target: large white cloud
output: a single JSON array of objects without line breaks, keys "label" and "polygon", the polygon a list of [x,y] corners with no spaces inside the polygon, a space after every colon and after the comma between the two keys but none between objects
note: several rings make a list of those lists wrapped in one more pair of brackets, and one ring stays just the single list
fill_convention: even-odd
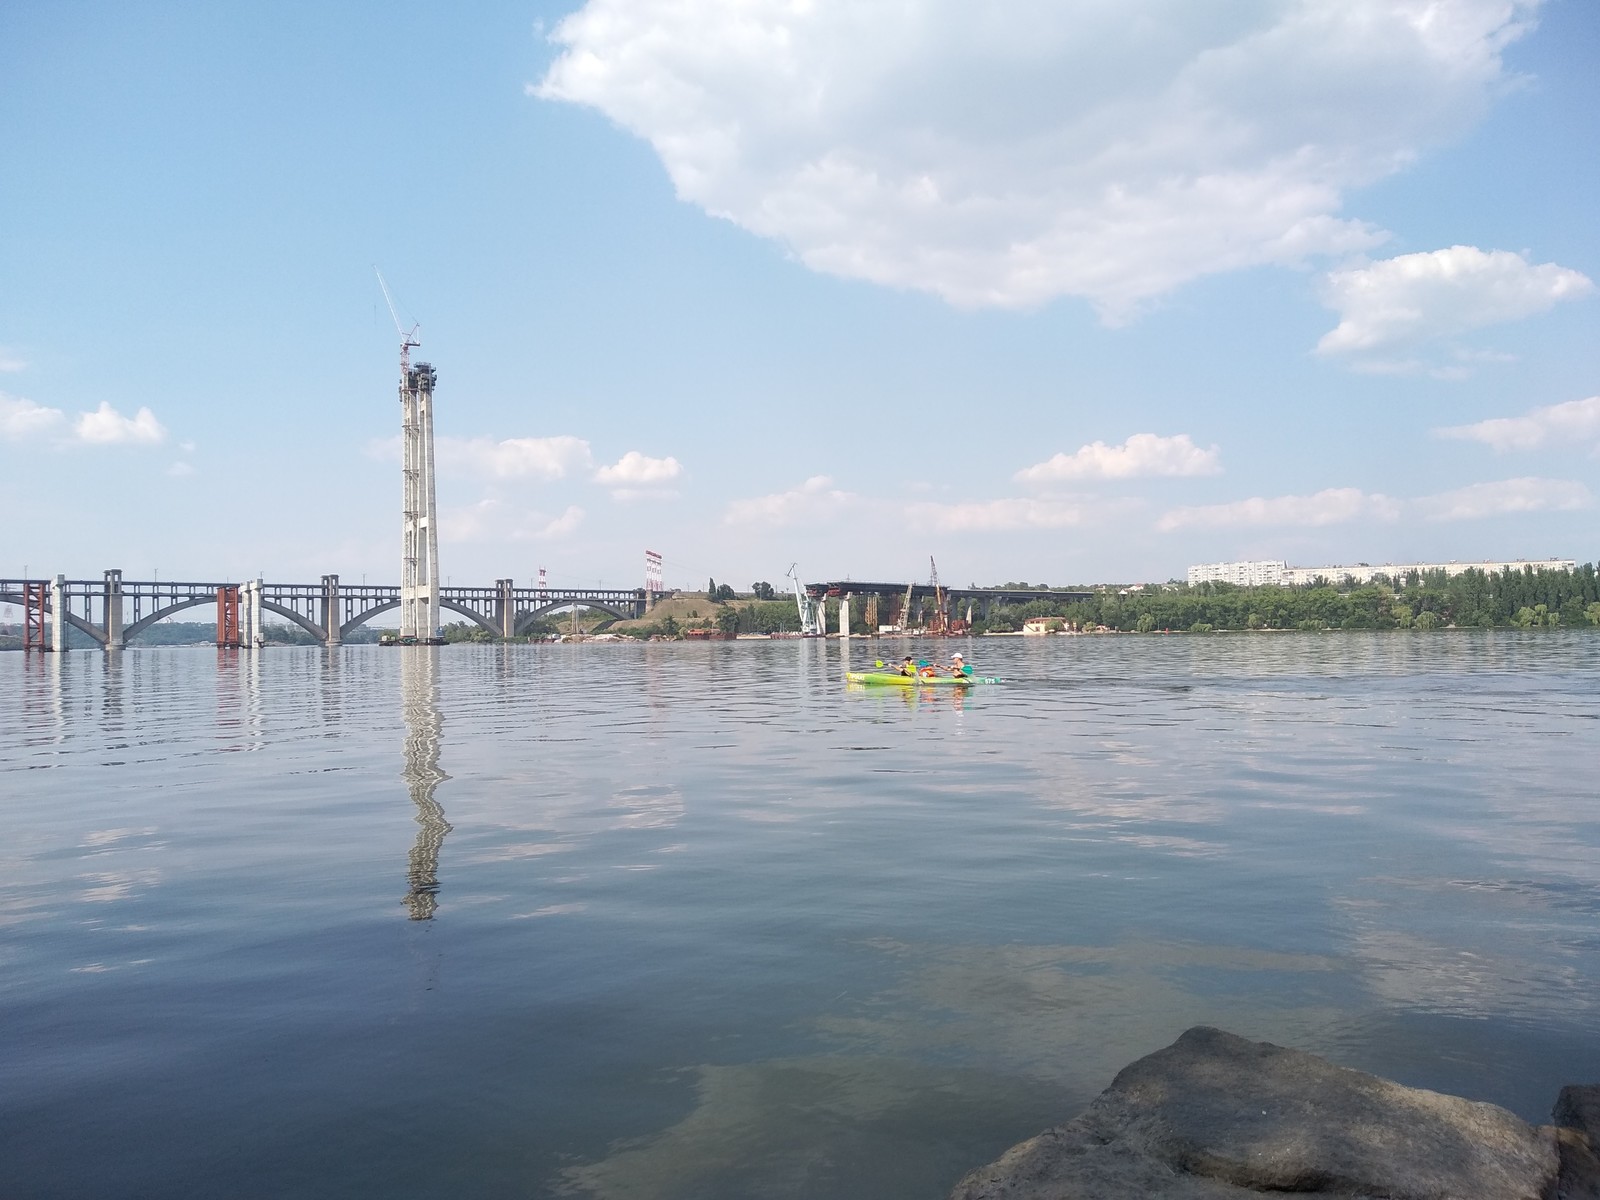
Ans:
[{"label": "large white cloud", "polygon": [[797,487],[778,493],[732,501],[726,507],[724,519],[726,524],[782,527],[827,519],[855,505],[859,498],[854,494],[835,488],[831,476],[812,476]]},{"label": "large white cloud", "polygon": [[102,402],[96,411],[81,413],[74,423],[74,434],[81,441],[98,444],[158,444],[165,440],[167,432],[148,407],[141,406],[133,417],[127,417],[111,407],[108,402]]},{"label": "large white cloud", "polygon": [[1592,508],[1593,496],[1584,484],[1574,481],[1526,477],[1476,484],[1416,500],[1415,504],[1421,516],[1434,521],[1467,520],[1498,516],[1548,511],[1571,511]]},{"label": "large white cloud", "polygon": [[1600,395],[1537,408],[1519,417],[1494,418],[1467,425],[1441,428],[1434,431],[1440,437],[1479,441],[1501,452],[1534,449],[1553,442],[1569,445],[1600,441]]},{"label": "large white cloud", "polygon": [[551,35],[563,50],[532,94],[594,107],[653,146],[683,199],[787,246],[812,269],[935,293],[960,306],[1032,306],[1064,294],[1090,298],[1112,319],[1192,278],[1214,272],[1370,248],[1382,235],[1340,214],[1343,192],[1400,170],[1423,150],[1469,129],[1507,82],[1500,51],[1528,28],[1541,0],[1292,0],[1216,5],[1183,0],[762,0],[589,0]]},{"label": "large white cloud", "polygon": [[1325,302],[1341,314],[1338,326],[1320,339],[1317,348],[1321,354],[1372,353],[1458,334],[1544,312],[1560,302],[1592,294],[1595,285],[1581,273],[1550,263],[1533,265],[1522,254],[1458,245],[1426,253],[1415,253],[1330,273],[1324,285]]},{"label": "large white cloud", "polygon": [[594,481],[602,485],[632,489],[662,486],[677,479],[682,473],[682,466],[675,457],[657,458],[647,456],[638,451],[628,451],[614,464],[599,468],[594,475]]},{"label": "large white cloud", "polygon": [[914,526],[952,533],[1003,532],[1037,529],[1060,529],[1080,525],[1086,517],[1083,503],[1064,499],[1000,498],[992,500],[950,503],[924,502],[908,505],[906,516]]},{"label": "large white cloud", "polygon": [[1258,497],[1226,504],[1175,508],[1160,516],[1156,527],[1165,533],[1194,528],[1220,528],[1260,526],[1319,527],[1361,519],[1393,521],[1404,515],[1431,521],[1467,520],[1546,511],[1570,511],[1590,508],[1595,500],[1587,487],[1580,482],[1527,477],[1470,485],[1442,493],[1405,500],[1351,488],[1334,488],[1303,496]]},{"label": "large white cloud", "polygon": [[[543,438],[523,437],[496,440],[484,437],[473,438],[439,437],[435,443],[436,458],[441,467],[496,479],[530,478],[548,480],[561,479],[574,472],[588,469],[594,460],[587,440],[567,435]],[[389,443],[397,456],[399,448],[397,440]]]},{"label": "large white cloud", "polygon": [[520,510],[496,498],[484,498],[472,504],[443,511],[440,516],[441,536],[447,540],[457,542],[537,541],[558,539],[570,535],[581,525],[585,514],[579,506],[568,506],[558,517],[535,511]]},{"label": "large white cloud", "polygon": [[1218,447],[1204,449],[1195,445],[1187,434],[1165,437],[1149,433],[1132,434],[1121,446],[1110,446],[1100,440],[1086,445],[1072,454],[1058,453],[1045,461],[1017,472],[1015,480],[1033,486],[1047,486],[1054,483],[1090,479],[1117,479],[1160,476],[1173,477],[1211,475],[1221,472]]},{"label": "large white cloud", "polygon": [[1166,513],[1156,523],[1163,533],[1192,528],[1218,528],[1264,526],[1320,527],[1363,518],[1393,520],[1399,515],[1400,506],[1395,500],[1380,494],[1367,493],[1355,488],[1332,488],[1310,495],[1288,495],[1270,498],[1256,497],[1232,503],[1174,508]]},{"label": "large white cloud", "polygon": [[0,440],[19,440],[55,429],[64,421],[65,415],[61,410],[40,405],[28,399],[0,393]]}]

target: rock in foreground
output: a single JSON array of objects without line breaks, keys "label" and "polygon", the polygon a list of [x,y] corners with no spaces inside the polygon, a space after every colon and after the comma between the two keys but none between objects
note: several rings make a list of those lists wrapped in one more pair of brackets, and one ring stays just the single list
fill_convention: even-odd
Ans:
[{"label": "rock in foreground", "polygon": [[1410,1200],[1600,1200],[1586,1168],[1600,1145],[1600,1128],[1588,1128],[1579,1098],[1588,1101],[1590,1088],[1563,1092],[1562,1129],[1531,1126],[1502,1108],[1403,1085],[1335,1065],[1308,1053],[1244,1039],[1216,1029],[1196,1026],[1173,1044],[1126,1067],[1080,1117],[1014,1147],[994,1163],[967,1174],[951,1194],[951,1200],[1232,1200],[1266,1192],[1335,1197],[1379,1197]]}]

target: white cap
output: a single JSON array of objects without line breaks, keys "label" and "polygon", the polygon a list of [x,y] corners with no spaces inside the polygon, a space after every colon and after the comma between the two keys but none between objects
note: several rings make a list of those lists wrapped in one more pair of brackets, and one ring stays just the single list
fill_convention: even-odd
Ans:
[{"label": "white cap", "polygon": [[956,652],[951,655],[952,659],[962,659],[963,657],[960,652]]}]

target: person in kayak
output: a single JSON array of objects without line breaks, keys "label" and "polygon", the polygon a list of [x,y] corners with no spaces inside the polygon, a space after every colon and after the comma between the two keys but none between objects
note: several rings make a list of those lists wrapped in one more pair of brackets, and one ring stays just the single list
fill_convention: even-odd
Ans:
[{"label": "person in kayak", "polygon": [[959,651],[952,654],[949,670],[950,675],[954,677],[970,677],[972,673],[971,668],[965,664],[963,656]]},{"label": "person in kayak", "polygon": [[904,658],[899,670],[900,675],[908,677],[914,677],[917,673],[915,661],[911,655]]},{"label": "person in kayak", "polygon": [[939,668],[931,663],[927,660],[919,660],[917,664],[917,674],[922,677],[931,678],[939,675]]}]

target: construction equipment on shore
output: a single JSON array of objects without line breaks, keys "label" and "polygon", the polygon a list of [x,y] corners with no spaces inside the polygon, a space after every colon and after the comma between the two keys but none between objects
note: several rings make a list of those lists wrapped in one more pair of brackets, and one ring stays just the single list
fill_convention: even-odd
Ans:
[{"label": "construction equipment on shore", "polygon": [[945,612],[945,601],[934,558],[930,554],[930,576],[929,585],[934,593],[934,612],[925,625],[924,632],[930,636],[946,636],[949,632],[947,618]]},{"label": "construction equipment on shore", "polygon": [[793,581],[802,637],[822,637],[825,632],[822,602],[811,597],[797,573],[797,564],[792,564],[787,576]]}]

